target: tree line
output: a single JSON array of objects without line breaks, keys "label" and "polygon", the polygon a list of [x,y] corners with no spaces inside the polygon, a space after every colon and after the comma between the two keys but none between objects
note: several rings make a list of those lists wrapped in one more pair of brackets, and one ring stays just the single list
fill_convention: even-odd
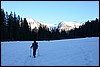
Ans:
[{"label": "tree line", "polygon": [[78,28],[76,28],[66,32],[65,30],[61,30],[61,32],[59,32],[59,30],[55,28],[51,30],[49,30],[49,28],[47,26],[40,24],[40,26],[38,30],[35,26],[35,28],[31,30],[31,27],[29,26],[27,21],[25,17],[24,19],[18,15],[17,17],[15,13],[15,11],[13,15],[12,10],[9,16],[7,10],[5,13],[3,8],[2,10],[1,8],[1,41],[28,41],[39,40],[37,41],[42,40],[54,40],[65,39],[76,38],[91,37],[98,37],[99,35],[99,19],[96,18],[96,20],[89,21],[89,20],[84,24]]},{"label": "tree line", "polygon": [[69,37],[72,38],[78,38],[91,37],[99,37],[99,19],[95,18],[97,19],[90,21],[89,20],[86,22],[84,23],[86,24],[84,24],[78,28],[74,28],[76,29],[70,31],[69,34],[70,32]]}]

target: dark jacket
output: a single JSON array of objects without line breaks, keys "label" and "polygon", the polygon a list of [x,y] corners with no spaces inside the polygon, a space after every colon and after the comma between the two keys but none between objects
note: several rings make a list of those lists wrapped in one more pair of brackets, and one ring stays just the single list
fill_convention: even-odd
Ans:
[{"label": "dark jacket", "polygon": [[35,43],[32,43],[31,49],[33,46],[33,49],[37,49],[38,47],[38,43],[34,42]]}]

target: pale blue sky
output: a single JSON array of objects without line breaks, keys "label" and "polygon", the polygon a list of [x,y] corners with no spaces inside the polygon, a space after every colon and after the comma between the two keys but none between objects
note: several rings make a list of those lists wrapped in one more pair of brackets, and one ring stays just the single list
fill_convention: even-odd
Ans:
[{"label": "pale blue sky", "polygon": [[99,18],[99,1],[1,1],[1,9],[2,7],[5,11],[5,12],[7,11],[9,15],[10,11],[12,11],[14,13],[15,10],[16,15],[20,15],[23,18],[31,18],[35,19],[40,22],[46,22],[44,23],[54,24],[58,23],[62,21],[71,21],[84,22],[88,20],[92,20],[92,19],[94,20],[95,18]]}]

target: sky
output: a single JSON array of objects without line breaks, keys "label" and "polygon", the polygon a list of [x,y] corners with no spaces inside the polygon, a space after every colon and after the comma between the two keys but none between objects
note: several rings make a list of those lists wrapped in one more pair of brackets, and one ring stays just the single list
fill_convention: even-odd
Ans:
[{"label": "sky", "polygon": [[16,15],[20,15],[20,17],[25,18],[32,18],[40,22],[42,22],[50,24],[54,24],[64,21],[74,21],[82,23],[80,22],[86,22],[88,20],[95,20],[95,18],[99,18],[99,1],[1,1],[1,8],[3,8],[5,12],[7,11],[9,15],[12,10],[13,14],[14,14],[15,11]]}]

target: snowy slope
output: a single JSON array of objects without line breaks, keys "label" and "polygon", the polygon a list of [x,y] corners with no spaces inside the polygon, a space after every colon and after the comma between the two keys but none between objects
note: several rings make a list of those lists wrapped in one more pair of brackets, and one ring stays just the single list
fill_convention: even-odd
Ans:
[{"label": "snowy slope", "polygon": [[28,23],[29,27],[31,27],[31,29],[34,29],[36,27],[38,30],[40,23],[34,19],[30,18],[26,18],[26,19]]},{"label": "snowy slope", "polygon": [[61,21],[58,25],[58,29],[60,30],[64,30],[67,31],[75,28],[79,28],[79,25],[80,27],[83,23],[76,22],[70,21],[66,21],[68,22],[64,21],[62,23]]},{"label": "snowy slope", "polygon": [[[37,56],[36,58],[30,57],[30,47],[32,43],[32,41],[23,41],[7,42],[1,42],[1,66],[99,66],[99,37],[91,37],[93,38],[88,38],[72,39],[59,40],[57,41],[58,40],[52,41],[38,41],[39,45],[39,50],[37,50]],[[32,57],[32,54],[31,55]]]},{"label": "snowy slope", "polygon": [[64,21],[59,23],[60,26],[65,25],[66,25],[70,26],[74,28],[76,25],[76,29],[77,28],[81,25],[83,24],[78,22],[72,21]]}]

